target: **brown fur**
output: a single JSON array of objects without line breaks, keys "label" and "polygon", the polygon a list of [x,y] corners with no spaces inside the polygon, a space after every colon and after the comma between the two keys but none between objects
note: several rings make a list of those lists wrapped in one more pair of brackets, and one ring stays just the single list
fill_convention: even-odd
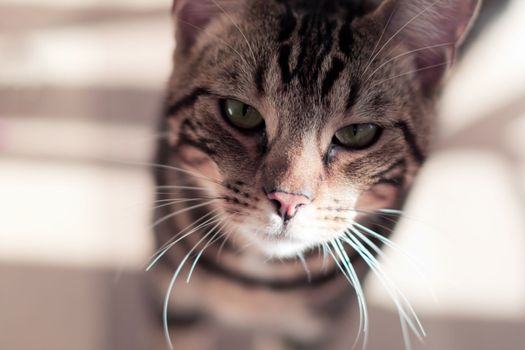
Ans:
[{"label": "brown fur", "polygon": [[[158,173],[158,184],[200,186],[206,191],[176,191],[179,197],[216,197],[210,205],[164,221],[157,230],[159,245],[164,244],[177,232],[208,213],[218,213],[225,225],[222,230],[228,236],[207,248],[201,259],[210,267],[196,270],[191,284],[177,284],[171,313],[189,312],[206,315],[204,324],[213,324],[213,329],[228,329],[255,339],[268,339],[293,349],[293,344],[303,344],[322,349],[338,346],[332,340],[341,334],[333,321],[347,317],[347,312],[318,313],[337,300],[342,311],[352,304],[351,289],[343,278],[323,279],[335,266],[312,252],[322,244],[338,237],[356,220],[388,236],[394,224],[378,215],[376,209],[399,209],[428,151],[433,128],[435,98],[445,71],[452,61],[456,45],[462,38],[476,10],[477,1],[387,0],[373,11],[357,1],[259,0],[177,0],[174,7],[178,42],[167,102],[167,117],[170,142],[159,147],[159,162],[168,166],[180,167],[201,175],[195,177],[186,172],[163,170]],[[265,121],[265,131],[249,135],[232,127],[222,118],[218,100],[231,97],[259,110]],[[335,131],[355,123],[374,123],[382,128],[381,138],[369,148],[355,152],[332,144]],[[287,225],[283,224],[267,194],[273,191],[304,195],[311,200]],[[172,271],[191,248],[203,249],[205,229],[190,236],[170,252],[160,277],[162,290],[167,287],[166,272]],[[361,278],[368,269],[355,252],[349,252]],[[303,264],[295,258],[304,253],[314,282],[309,288]],[[157,211],[157,217],[165,216],[186,205],[176,204]],[[286,281],[307,281],[287,288]],[[229,247],[221,252],[220,243]]]}]

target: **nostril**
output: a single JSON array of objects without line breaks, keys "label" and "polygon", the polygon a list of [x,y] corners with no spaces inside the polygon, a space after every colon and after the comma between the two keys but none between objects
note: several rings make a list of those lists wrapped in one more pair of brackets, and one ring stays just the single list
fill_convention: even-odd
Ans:
[{"label": "nostril", "polygon": [[281,202],[275,199],[273,199],[269,201],[275,206],[275,207],[278,211],[280,210],[282,205]]},{"label": "nostril", "polygon": [[312,201],[306,196],[296,194],[281,192],[273,192],[268,194],[268,198],[284,221],[289,221],[296,214],[298,209],[306,205]]}]

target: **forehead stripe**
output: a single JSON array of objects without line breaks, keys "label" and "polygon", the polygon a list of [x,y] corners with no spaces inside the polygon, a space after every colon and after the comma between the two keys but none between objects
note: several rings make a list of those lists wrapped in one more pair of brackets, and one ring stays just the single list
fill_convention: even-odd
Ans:
[{"label": "forehead stripe", "polygon": [[338,35],[339,43],[339,48],[342,53],[346,56],[350,56],[351,51],[354,40],[353,35],[353,33],[351,29],[351,22],[345,22],[341,27],[341,28]]},{"label": "forehead stripe", "polygon": [[327,73],[323,81],[322,88],[322,98],[326,97],[329,93],[345,67],[344,62],[337,58],[334,58],[332,61],[331,68]]},{"label": "forehead stripe", "polygon": [[351,110],[352,108],[356,103],[359,96],[360,89],[360,85],[358,81],[354,81],[351,85],[349,94],[347,99],[346,108],[347,110]]},{"label": "forehead stripe", "polygon": [[267,68],[266,63],[261,63],[257,68],[255,74],[254,80],[257,91],[260,95],[264,95],[265,93],[265,76]]},{"label": "forehead stripe", "polygon": [[284,42],[290,39],[294,30],[295,30],[297,24],[297,20],[293,14],[289,4],[285,2],[283,3],[286,8],[286,12],[280,16],[280,29],[279,34],[277,40],[279,42]]}]

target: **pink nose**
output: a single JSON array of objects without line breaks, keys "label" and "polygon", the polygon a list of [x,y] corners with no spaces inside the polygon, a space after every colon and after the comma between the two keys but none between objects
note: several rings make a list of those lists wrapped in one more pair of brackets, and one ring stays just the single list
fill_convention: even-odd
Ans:
[{"label": "pink nose", "polygon": [[309,204],[311,201],[309,198],[303,195],[299,195],[282,192],[272,192],[267,195],[269,199],[275,203],[278,211],[284,220],[288,220],[292,218],[296,213],[299,207]]}]

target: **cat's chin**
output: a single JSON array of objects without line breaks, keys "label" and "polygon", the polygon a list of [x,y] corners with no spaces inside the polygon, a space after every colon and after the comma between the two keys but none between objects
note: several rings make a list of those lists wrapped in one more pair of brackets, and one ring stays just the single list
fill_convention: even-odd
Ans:
[{"label": "cat's chin", "polygon": [[276,239],[269,241],[258,241],[256,245],[257,247],[262,253],[270,258],[294,258],[313,247],[311,243],[295,240],[284,239]]}]

